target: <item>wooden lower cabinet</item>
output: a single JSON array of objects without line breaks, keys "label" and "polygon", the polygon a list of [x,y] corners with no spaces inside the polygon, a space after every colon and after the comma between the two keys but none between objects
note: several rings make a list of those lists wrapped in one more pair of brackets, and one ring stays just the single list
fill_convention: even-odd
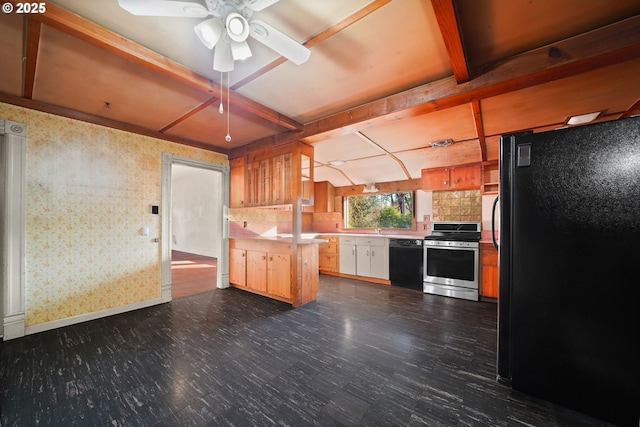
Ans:
[{"label": "wooden lower cabinet", "polygon": [[267,254],[266,252],[251,250],[247,250],[246,253],[247,262],[246,279],[246,286],[254,290],[261,292],[267,292]]},{"label": "wooden lower cabinet", "polygon": [[286,298],[291,298],[291,273],[290,269],[291,265],[291,256],[286,254],[268,254],[267,263],[267,293],[277,295]]},{"label": "wooden lower cabinet", "polygon": [[229,281],[232,286],[286,302],[296,306],[315,300],[319,282],[318,244],[299,244],[295,252],[291,243],[248,238],[246,239],[230,239],[230,256]]},{"label": "wooden lower cabinet", "polygon": [[243,249],[231,248],[229,252],[229,257],[230,261],[229,268],[229,278],[230,282],[235,284],[239,286],[246,286],[246,250]]},{"label": "wooden lower cabinet", "polygon": [[480,296],[491,298],[498,298],[498,253],[491,243],[481,243],[480,246]]},{"label": "wooden lower cabinet", "polygon": [[322,238],[327,239],[329,243],[321,244],[319,248],[319,268],[321,273],[337,273],[339,270],[339,240],[338,236],[328,236]]}]

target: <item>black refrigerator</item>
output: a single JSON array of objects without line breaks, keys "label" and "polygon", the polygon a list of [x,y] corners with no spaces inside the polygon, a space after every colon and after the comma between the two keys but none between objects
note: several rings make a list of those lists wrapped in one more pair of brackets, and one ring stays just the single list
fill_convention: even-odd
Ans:
[{"label": "black refrigerator", "polygon": [[638,427],[640,419],[640,116],[535,134],[530,132],[502,136],[500,146],[500,202],[498,334],[498,380],[518,390],[618,425]]}]

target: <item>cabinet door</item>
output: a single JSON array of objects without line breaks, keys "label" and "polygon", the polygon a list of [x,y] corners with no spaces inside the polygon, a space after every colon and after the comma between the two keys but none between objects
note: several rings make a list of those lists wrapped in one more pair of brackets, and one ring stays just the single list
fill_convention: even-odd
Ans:
[{"label": "cabinet door", "polygon": [[244,207],[245,183],[245,173],[244,158],[237,158],[230,161],[230,208],[240,208]]},{"label": "cabinet door", "polygon": [[340,256],[339,269],[340,273],[345,274],[356,275],[356,244],[344,244],[340,243]]},{"label": "cabinet door", "polygon": [[259,202],[260,206],[268,206],[273,204],[272,201],[273,190],[272,185],[272,176],[271,171],[272,167],[272,159],[265,159],[260,162],[260,172],[259,195]]},{"label": "cabinet door", "polygon": [[229,279],[231,283],[241,286],[246,286],[246,251],[242,249],[231,248],[229,252],[230,263],[229,268]]},{"label": "cabinet door", "polygon": [[246,250],[246,286],[252,289],[263,292],[267,292],[267,253],[260,251]]},{"label": "cabinet door", "polygon": [[389,280],[388,271],[388,246],[370,246],[370,277],[372,277]]},{"label": "cabinet door", "polygon": [[480,251],[481,285],[480,292],[481,296],[494,298],[498,298],[498,253],[492,246],[483,244],[482,243]]},{"label": "cabinet door", "polygon": [[479,165],[474,165],[470,166],[466,166],[451,168],[450,176],[451,184],[451,189],[459,190],[464,189],[479,189],[481,185],[481,169]]},{"label": "cabinet door", "polygon": [[364,276],[371,277],[371,246],[365,245],[357,245],[356,250],[356,274],[360,276]]},{"label": "cabinet door", "polygon": [[267,291],[271,294],[287,298],[291,298],[291,256],[287,254],[274,254],[268,253],[268,268]]},{"label": "cabinet door", "polygon": [[450,189],[450,173],[449,168],[444,168],[440,169],[422,169],[422,189],[426,191],[441,190],[446,190]]},{"label": "cabinet door", "polygon": [[260,162],[256,161],[246,165],[245,202],[245,206],[259,206],[260,174]]}]

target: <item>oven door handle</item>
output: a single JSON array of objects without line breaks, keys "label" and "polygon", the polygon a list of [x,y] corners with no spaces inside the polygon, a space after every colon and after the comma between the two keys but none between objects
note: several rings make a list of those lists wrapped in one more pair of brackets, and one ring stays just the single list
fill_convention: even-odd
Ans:
[{"label": "oven door handle", "polygon": [[493,246],[497,251],[499,247],[495,235],[495,222],[496,208],[497,204],[499,201],[499,197],[500,196],[496,197],[493,203],[492,210],[492,223],[491,228]]}]

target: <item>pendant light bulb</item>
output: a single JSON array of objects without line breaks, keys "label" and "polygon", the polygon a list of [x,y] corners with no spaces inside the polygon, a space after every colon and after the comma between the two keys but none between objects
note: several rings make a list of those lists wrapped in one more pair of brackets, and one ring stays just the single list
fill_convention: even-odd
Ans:
[{"label": "pendant light bulb", "polygon": [[230,134],[228,134],[225,136],[225,140],[228,142],[232,141],[231,140],[231,138]]},{"label": "pendant light bulb", "polygon": [[223,114],[224,112],[223,104],[221,100],[219,107],[219,110],[218,110],[220,114]]}]

